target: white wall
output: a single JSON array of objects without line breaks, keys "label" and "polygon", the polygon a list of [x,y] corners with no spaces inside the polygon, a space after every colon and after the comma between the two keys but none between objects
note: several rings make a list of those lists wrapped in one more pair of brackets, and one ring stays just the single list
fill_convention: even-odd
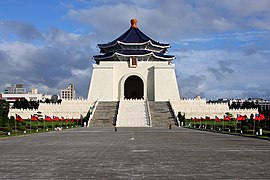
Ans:
[{"label": "white wall", "polygon": [[[123,61],[114,61],[112,62],[100,62],[99,66],[98,64],[93,65],[93,72],[89,91],[88,96],[88,100],[92,102],[98,99],[101,100],[108,100],[115,101],[120,100],[124,98],[124,84],[126,79],[131,75],[135,75],[141,78],[144,84],[144,97],[149,99],[151,101],[157,100],[160,101],[172,99],[173,100],[180,100],[179,93],[177,83],[175,75],[174,65],[169,65],[168,62],[146,61],[138,61],[138,64],[136,68],[129,68],[129,62]],[[166,86],[165,88],[164,83]]]},{"label": "white wall", "polygon": [[229,109],[229,107],[227,103],[218,103],[210,104],[206,103],[206,101],[202,99],[198,100],[199,99],[186,99],[188,100],[171,101],[172,108],[174,109],[174,110],[176,116],[178,112],[185,113],[185,117],[188,119],[196,117],[198,118],[208,116],[213,119],[217,116],[222,119],[226,112],[232,113],[231,114],[235,117],[237,117],[237,114],[250,116],[252,114],[258,114],[258,109],[243,109],[237,110]]},{"label": "white wall", "polygon": [[42,112],[43,118],[45,115],[52,116],[50,117],[55,116],[61,117],[62,116],[65,118],[80,118],[81,114],[83,116],[85,116],[90,108],[91,102],[87,100],[63,100],[61,104],[52,104],[40,103],[39,109],[37,110],[32,110],[14,109],[10,109],[9,116],[14,116],[14,118],[16,114],[20,115],[23,119],[27,119],[31,117],[31,115],[37,114],[37,112]]},{"label": "white wall", "polygon": [[113,93],[114,79],[113,66],[109,65],[100,65],[94,64],[93,67],[92,77],[91,79],[89,91],[88,96],[88,100],[92,102],[96,101],[97,99],[102,100],[114,100]]},{"label": "white wall", "polygon": [[175,101],[180,100],[180,97],[177,82],[174,67],[174,65],[170,65],[166,66],[155,66],[155,71],[154,69],[155,76],[154,74],[155,82],[155,101],[166,101],[171,100]]}]

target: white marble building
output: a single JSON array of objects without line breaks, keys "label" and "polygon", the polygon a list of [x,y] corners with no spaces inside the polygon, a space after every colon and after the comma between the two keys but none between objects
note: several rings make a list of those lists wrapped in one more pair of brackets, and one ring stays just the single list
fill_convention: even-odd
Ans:
[{"label": "white marble building", "polygon": [[[198,99],[184,100],[180,99],[173,61],[175,56],[166,54],[170,45],[158,42],[150,38],[140,31],[137,25],[137,20],[132,19],[130,28],[118,38],[106,44],[98,44],[101,55],[97,55],[93,57],[96,62],[93,66],[92,76],[87,100],[64,100],[61,105],[41,105],[38,110],[47,115],[53,115],[64,116],[67,118],[78,118],[82,115],[85,116],[89,109],[93,104],[98,105],[93,102],[110,101],[120,101],[120,105],[118,111],[120,113],[118,117],[120,120],[117,126],[151,126],[151,114],[148,106],[148,101],[168,101],[176,115],[178,112],[185,113],[186,118],[197,117],[203,117],[208,116],[212,118],[216,116],[222,118],[225,113],[228,112],[236,116],[238,114],[250,116],[250,114],[258,113],[258,109],[240,110],[230,110],[227,104],[207,104],[205,100]],[[140,113],[144,110],[144,115],[137,117],[141,117],[138,123],[131,122],[127,125],[121,120],[126,118],[124,112],[129,113],[132,108],[133,114]],[[28,118],[35,112],[15,110],[11,110],[10,115],[20,114],[24,118]],[[139,99],[145,102],[139,102],[138,99]],[[95,110],[94,106],[90,109]]]}]

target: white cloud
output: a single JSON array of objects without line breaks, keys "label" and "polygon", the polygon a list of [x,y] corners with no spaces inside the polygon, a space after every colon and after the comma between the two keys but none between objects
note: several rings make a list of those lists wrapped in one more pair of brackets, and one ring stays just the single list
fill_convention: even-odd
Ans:
[{"label": "white cloud", "polygon": [[70,8],[67,16],[74,20],[89,26],[92,26],[95,32],[99,36],[114,38],[115,37],[129,26],[127,21],[132,18],[137,18],[139,21],[139,28],[154,38],[160,40],[170,41],[179,37],[183,37],[184,35],[205,34],[216,32],[236,31],[237,30],[252,29],[269,30],[269,23],[270,11],[268,10],[270,6],[270,1],[264,0],[258,2],[253,0],[229,1],[225,0],[217,1],[191,1],[179,0],[175,1],[133,1],[133,3],[124,2],[116,3],[99,4],[99,6],[92,6],[81,9]]},{"label": "white cloud", "polygon": [[[0,87],[3,91],[6,83],[24,83],[28,88],[38,88],[41,93],[46,93],[59,94],[61,88],[65,87],[70,83],[81,84],[78,86],[77,93],[81,96],[86,97],[91,71],[91,53],[93,56],[93,50],[91,46],[91,35],[84,35],[65,32],[59,29],[53,28],[43,34],[43,38],[42,45],[39,45],[32,42],[14,41],[5,41],[0,44],[0,56],[1,70]],[[66,81],[66,84],[61,83]]]},{"label": "white cloud", "polygon": [[256,97],[255,92],[253,87],[261,87],[255,89],[262,92],[261,96],[264,96],[270,84],[269,78],[265,74],[270,67],[269,62],[265,61],[270,54],[265,54],[258,52],[258,53],[246,55],[243,51],[210,50],[194,50],[192,51],[175,52],[177,58],[174,63],[176,64],[176,71],[178,75],[178,80],[181,93],[182,96],[191,98],[200,95],[212,99],[224,97],[228,98],[237,97],[246,97],[247,95]]},{"label": "white cloud", "polygon": [[[179,83],[181,95],[185,97],[193,97],[198,94],[208,98],[254,96],[270,97],[268,88],[270,84],[269,79],[265,74],[269,69],[270,44],[269,40],[270,20],[270,0],[239,0],[235,1],[227,0],[216,1],[212,0],[197,1],[175,0],[168,1],[156,0],[145,1],[141,0],[125,1],[90,1],[80,0],[68,4],[60,3],[67,9],[67,13],[62,20],[77,22],[76,29],[90,29],[89,34],[74,33],[55,27],[51,27],[44,32],[40,32],[34,25],[23,22],[0,21],[0,53],[1,73],[0,84],[2,89],[8,83],[22,82],[31,87],[37,86],[47,93],[56,93],[62,88],[66,87],[70,82],[74,82],[78,93],[86,97],[91,71],[92,56],[98,53],[96,43],[103,43],[113,40],[130,27],[129,20],[137,17],[139,29],[154,39],[163,42],[167,42],[175,45],[169,50],[171,54],[176,55],[177,78]],[[182,45],[186,50],[181,49]]]}]

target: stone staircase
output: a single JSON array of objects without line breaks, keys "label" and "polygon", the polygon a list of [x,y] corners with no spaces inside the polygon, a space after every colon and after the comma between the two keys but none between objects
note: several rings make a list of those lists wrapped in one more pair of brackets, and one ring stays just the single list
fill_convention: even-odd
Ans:
[{"label": "stone staircase", "polygon": [[116,126],[119,127],[149,127],[147,124],[147,117],[146,112],[147,114],[146,108],[147,108],[144,100],[121,100],[119,106],[119,110],[117,118]]},{"label": "stone staircase", "polygon": [[94,112],[93,117],[90,121],[90,127],[112,127],[115,122],[114,120],[116,119],[119,105],[119,102],[117,101],[99,101],[97,106]]},{"label": "stone staircase", "polygon": [[175,125],[175,117],[170,104],[169,101],[159,102],[149,101],[149,104],[151,116],[151,123],[152,127],[169,127],[170,123],[172,125]]}]

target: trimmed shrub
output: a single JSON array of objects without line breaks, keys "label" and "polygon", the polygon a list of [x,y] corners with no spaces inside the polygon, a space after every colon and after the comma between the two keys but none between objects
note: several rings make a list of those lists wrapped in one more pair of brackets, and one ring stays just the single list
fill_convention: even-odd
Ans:
[{"label": "trimmed shrub", "polygon": [[24,126],[19,126],[18,129],[20,131],[26,131],[26,127]]},{"label": "trimmed shrub", "polygon": [[62,127],[60,123],[58,123],[53,126],[55,127]]},{"label": "trimmed shrub", "polygon": [[3,132],[11,132],[11,128],[9,127],[4,127],[2,128]]},{"label": "trimmed shrub", "polygon": [[34,130],[37,130],[38,128],[38,126],[37,125],[33,125],[30,127]]}]

